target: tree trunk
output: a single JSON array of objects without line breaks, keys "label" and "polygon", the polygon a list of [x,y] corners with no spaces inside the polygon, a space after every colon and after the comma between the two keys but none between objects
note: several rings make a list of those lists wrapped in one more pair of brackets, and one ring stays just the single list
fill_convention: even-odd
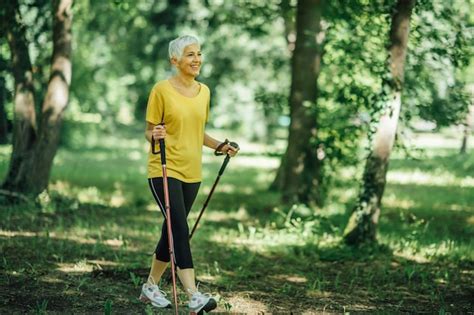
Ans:
[{"label": "tree trunk", "polygon": [[[69,89],[71,78],[71,37],[72,14],[71,10],[72,0],[53,0],[54,13],[53,22],[53,52],[50,77],[45,98],[41,110],[41,117],[36,137],[32,137],[21,130],[17,133],[19,142],[27,148],[18,155],[18,148],[13,147],[12,159],[9,171],[3,186],[9,190],[35,195],[47,188],[52,163],[58,147],[60,130],[64,111],[68,103]],[[13,60],[21,59],[31,70],[25,37],[18,38],[14,37],[10,42]],[[15,107],[23,108],[25,103],[23,99],[17,100],[20,89],[18,83],[17,77],[15,76],[16,93],[15,98]],[[14,50],[11,43],[19,40],[25,49]],[[31,96],[30,107],[34,109],[34,103]],[[9,29],[18,28],[19,23],[18,22]],[[14,71],[18,70],[14,63]],[[18,115],[18,110],[14,113]]]},{"label": "tree trunk", "polygon": [[317,129],[316,102],[318,94],[317,87],[317,79],[320,72],[321,51],[323,35],[321,24],[322,9],[324,0],[300,0],[297,5],[296,32],[296,41],[292,61],[292,81],[289,100],[291,121],[289,131],[287,150],[282,160],[274,185],[281,190],[284,202],[321,204],[320,187],[320,166],[321,162],[317,157],[317,149],[314,143]]},{"label": "tree trunk", "polygon": [[[7,38],[11,53],[12,63],[12,69],[15,82],[14,109],[13,134],[12,143],[12,152],[9,169],[6,182],[14,181],[16,174],[29,171],[25,167],[25,162],[31,154],[31,149],[36,137],[36,120],[34,94],[32,67],[28,51],[28,46],[25,35],[26,31],[25,26],[20,19],[19,5],[17,0],[13,0],[8,2],[2,10],[3,29],[5,29]],[[8,184],[3,186],[8,189]]]},{"label": "tree trunk", "polygon": [[463,128],[464,128],[463,133],[463,137],[460,152],[460,154],[465,154],[467,153],[468,143],[469,136],[473,129],[474,121],[474,104],[472,104],[472,100],[474,99],[474,84],[470,84],[468,87],[470,93],[471,99],[471,104],[469,108],[469,112],[467,113]]},{"label": "tree trunk", "polygon": [[404,66],[406,57],[410,18],[416,0],[397,0],[392,18],[390,34],[389,65],[392,78],[387,84],[390,89],[387,106],[378,123],[378,127],[373,142],[373,146],[366,162],[359,201],[354,210],[344,233],[344,238],[347,244],[357,244],[376,241],[376,232],[380,214],[381,202],[385,187],[390,154],[394,144],[401,104],[401,93],[403,84]]},{"label": "tree trunk", "polygon": [[8,126],[5,108],[6,93],[5,80],[3,77],[0,77],[0,144],[6,144],[8,141]]}]

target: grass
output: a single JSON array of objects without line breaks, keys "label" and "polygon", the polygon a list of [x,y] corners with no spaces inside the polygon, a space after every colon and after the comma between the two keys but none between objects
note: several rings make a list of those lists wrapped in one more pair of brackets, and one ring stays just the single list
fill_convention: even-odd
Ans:
[{"label": "grass", "polygon": [[[197,276],[204,291],[212,292],[219,297],[218,312],[248,313],[267,312],[295,312],[299,313],[348,312],[466,313],[473,311],[474,223],[474,155],[459,156],[454,149],[429,147],[422,158],[413,160],[393,155],[379,228],[379,246],[351,248],[341,244],[341,235],[357,193],[357,169],[342,169],[323,209],[313,209],[298,204],[290,207],[279,204],[279,194],[266,190],[280,161],[263,146],[242,142],[242,154],[230,163],[219,185],[192,244]],[[43,194],[35,206],[21,204],[1,206],[0,261],[0,313],[140,313],[151,314],[159,312],[137,301],[140,286],[148,272],[150,257],[158,237],[162,219],[149,193],[145,176],[145,148],[139,132],[120,139],[111,139],[82,148],[61,149],[56,158],[48,194]],[[194,222],[222,161],[207,152],[204,156],[204,182],[189,221]],[[0,175],[4,176],[11,147],[0,145]],[[430,139],[438,137],[444,145],[450,141],[438,135],[429,135]],[[171,287],[163,282],[163,288],[169,293]],[[187,302],[180,291],[181,305]]]}]

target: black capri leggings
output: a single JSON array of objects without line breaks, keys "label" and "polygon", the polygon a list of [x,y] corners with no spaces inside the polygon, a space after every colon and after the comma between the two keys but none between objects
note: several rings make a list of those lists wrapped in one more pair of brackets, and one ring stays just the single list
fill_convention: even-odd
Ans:
[{"label": "black capri leggings", "polygon": [[[193,268],[193,264],[189,240],[189,229],[187,221],[187,217],[191,209],[193,203],[196,197],[200,186],[200,182],[196,183],[186,183],[174,178],[168,177],[168,185],[170,205],[171,221],[175,256],[176,260],[176,264],[180,269]],[[148,180],[151,191],[164,217],[166,218],[166,214],[163,187],[163,180],[161,176],[156,178],[149,178]],[[156,247],[155,253],[156,259],[166,262],[170,261],[167,229],[166,220],[164,220],[162,228],[161,237]]]}]

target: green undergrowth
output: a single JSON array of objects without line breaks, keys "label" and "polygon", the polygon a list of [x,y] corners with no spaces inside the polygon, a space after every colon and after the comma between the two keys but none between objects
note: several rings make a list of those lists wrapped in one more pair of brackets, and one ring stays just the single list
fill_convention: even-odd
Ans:
[{"label": "green undergrowth", "polygon": [[[394,156],[391,163],[379,227],[378,244],[351,248],[342,243],[341,235],[357,196],[357,169],[343,169],[337,175],[324,207],[320,209],[299,205],[281,205],[278,193],[268,191],[279,158],[267,153],[269,148],[241,141],[242,152],[238,158],[232,159],[201,222],[192,244],[197,277],[203,291],[212,292],[219,298],[219,312],[347,312],[472,312],[474,252],[474,156],[458,156],[454,150],[429,148],[423,158],[417,160]],[[81,150],[73,147],[60,150],[55,161],[49,191],[32,204],[2,202],[0,240],[1,264],[1,313],[28,312],[32,313],[65,312],[143,313],[150,314],[159,312],[137,300],[141,284],[147,275],[152,252],[160,232],[162,218],[148,190],[146,178],[146,158],[142,135],[138,133],[124,139],[107,141]],[[207,151],[204,156],[203,183],[189,220],[193,224],[223,160]],[[10,147],[0,146],[0,175],[5,175]],[[170,286],[163,280],[162,288],[170,294]],[[180,291],[180,303],[185,306],[186,296]],[[246,153],[245,145],[254,149]]]}]

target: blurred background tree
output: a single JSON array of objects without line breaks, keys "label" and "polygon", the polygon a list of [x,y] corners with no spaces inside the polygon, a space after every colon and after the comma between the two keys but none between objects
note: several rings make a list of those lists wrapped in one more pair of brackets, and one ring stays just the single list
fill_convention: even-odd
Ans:
[{"label": "blurred background tree", "polygon": [[289,100],[290,112],[290,122],[287,149],[280,166],[273,187],[281,190],[284,202],[315,204],[321,205],[320,185],[321,163],[318,154],[317,135],[318,131],[317,112],[318,86],[317,82],[321,69],[322,44],[325,34],[322,24],[322,18],[325,1],[318,1],[304,0],[298,2],[296,22],[296,37],[292,60],[291,81],[291,87]]},{"label": "blurred background tree", "polygon": [[[456,78],[457,72],[468,65],[469,47],[467,40],[466,26],[468,22],[462,12],[466,12],[465,3],[461,2],[456,6],[444,8],[438,3],[419,1],[403,1],[397,2],[389,12],[392,12],[392,17],[389,41],[389,55],[388,70],[381,76],[382,86],[380,91],[379,102],[375,104],[372,120],[377,126],[369,135],[374,138],[371,145],[363,175],[360,195],[345,232],[345,239],[348,243],[357,244],[366,241],[375,241],[377,224],[379,219],[390,155],[397,130],[400,111],[402,115],[402,121],[409,125],[413,116],[426,121],[433,121],[437,128],[461,123],[468,115],[469,97],[466,90],[466,83]],[[404,80],[405,57],[409,60],[406,72],[409,82]],[[414,25],[414,35],[411,40],[408,31],[409,25]],[[421,18],[415,15],[415,22],[410,22],[413,7]],[[456,16],[461,16],[465,19],[457,20]],[[403,90],[406,85],[408,91]]]},{"label": "blurred background tree", "polygon": [[[28,27],[23,21],[23,15],[18,1],[11,1],[1,8],[2,29],[6,30],[6,35],[11,55],[11,69],[14,79],[14,104],[12,153],[8,172],[2,186],[5,190],[36,196],[48,187],[50,172],[58,146],[63,114],[68,102],[69,88],[71,77],[71,50],[72,0],[54,0],[51,5],[53,14],[52,37],[53,48],[51,58],[49,79],[40,102],[35,97],[35,84],[34,71],[29,51]],[[33,24],[32,34],[37,34],[37,24]],[[37,18],[39,9],[34,6]],[[31,12],[27,11],[25,16]]]},{"label": "blurred background tree", "polygon": [[[223,1],[214,0],[172,1],[101,1],[79,0],[74,3],[75,22],[73,26],[73,73],[70,102],[61,136],[61,145],[73,149],[80,149],[101,141],[104,134],[112,134],[118,127],[138,131],[143,128],[143,118],[149,90],[156,81],[170,76],[172,72],[167,55],[167,42],[181,34],[195,34],[201,39],[205,58],[200,79],[212,88],[212,118],[209,127],[229,130],[236,135],[241,134],[249,140],[268,144],[268,154],[283,155],[287,148],[290,122],[297,123],[297,119],[290,117],[291,60],[295,49],[297,5],[303,3],[292,0],[273,0],[264,2],[255,0]],[[318,82],[317,100],[313,100],[314,123],[318,126],[316,134],[307,139],[308,147],[317,152],[319,164],[318,175],[308,174],[308,181],[316,180],[318,189],[313,185],[291,203],[323,202],[331,187],[337,170],[350,165],[360,165],[363,160],[361,156],[375,130],[380,111],[385,105],[380,93],[386,73],[386,52],[390,14],[395,0],[359,1],[332,1],[327,4],[321,21],[324,37]],[[406,83],[397,146],[405,147],[404,134],[421,126],[420,122],[432,129],[459,124],[466,119],[468,99],[465,87],[470,76],[462,74],[469,62],[470,50],[468,43],[472,36],[468,3],[458,0],[449,5],[442,2],[420,1],[413,15],[413,28],[409,46],[410,52],[406,64]],[[26,0],[19,3],[25,25],[33,67],[35,99],[43,99],[45,90],[40,88],[48,81],[49,57],[51,53],[51,9],[47,0]],[[3,109],[6,119],[0,126],[11,126],[13,117],[13,79],[8,69],[9,62],[3,62],[1,70],[5,80]],[[272,188],[284,191],[296,191],[299,184],[289,182],[284,186],[276,179]],[[7,41],[2,36],[0,57],[5,61],[10,59]],[[12,128],[1,128],[5,142],[5,130],[9,130],[10,142]]]},{"label": "blurred background tree", "polygon": [[362,186],[358,202],[345,231],[345,238],[348,243],[355,244],[376,240],[376,231],[380,216],[382,199],[385,188],[390,156],[395,139],[402,102],[402,95],[404,83],[404,72],[408,41],[410,32],[410,20],[416,0],[398,0],[393,9],[390,27],[387,69],[388,74],[384,81],[381,96],[384,102],[375,132],[372,146],[368,155],[364,171]]}]

